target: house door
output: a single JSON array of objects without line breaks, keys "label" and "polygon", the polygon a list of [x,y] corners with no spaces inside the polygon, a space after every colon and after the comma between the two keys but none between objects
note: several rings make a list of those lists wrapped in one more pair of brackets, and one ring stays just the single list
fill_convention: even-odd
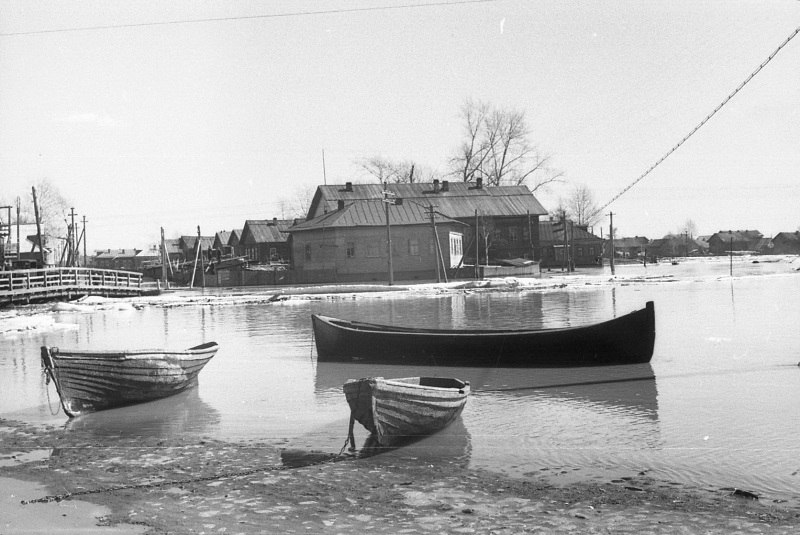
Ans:
[{"label": "house door", "polygon": [[450,267],[455,268],[459,266],[463,258],[463,236],[461,233],[449,232],[450,256]]}]

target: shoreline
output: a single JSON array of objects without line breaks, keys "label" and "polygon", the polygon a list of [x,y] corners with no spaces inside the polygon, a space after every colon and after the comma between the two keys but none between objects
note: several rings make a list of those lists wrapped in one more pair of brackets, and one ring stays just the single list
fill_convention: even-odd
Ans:
[{"label": "shoreline", "polygon": [[[4,438],[0,450],[2,460],[14,455],[20,462],[0,464],[0,477],[46,486],[47,495],[21,496],[18,489],[3,489],[18,498],[11,519],[16,525],[0,524],[0,533],[49,533],[75,518],[44,513],[60,512],[68,504],[72,515],[100,515],[94,522],[99,533],[357,533],[416,533],[439,532],[475,533],[568,532],[663,533],[796,533],[800,528],[800,506],[763,502],[732,489],[708,490],[655,480],[642,473],[604,482],[574,482],[558,486],[537,478],[513,478],[448,462],[432,465],[401,462],[389,451],[369,458],[338,457],[318,452],[280,449],[273,445],[253,442],[232,443],[189,436],[166,440],[131,438],[119,439],[114,446],[101,446],[87,434],[62,435],[56,427],[43,430],[18,422],[0,419]],[[68,492],[75,494],[59,501],[21,504]],[[57,519],[57,523],[38,526],[43,518]]]}]

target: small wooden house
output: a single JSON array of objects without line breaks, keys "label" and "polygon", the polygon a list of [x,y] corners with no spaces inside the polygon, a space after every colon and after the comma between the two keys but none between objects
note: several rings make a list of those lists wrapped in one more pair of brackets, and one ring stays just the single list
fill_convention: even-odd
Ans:
[{"label": "small wooden house", "polygon": [[773,237],[771,241],[772,245],[764,254],[800,254],[800,231],[793,232],[780,232]]},{"label": "small wooden house", "polygon": [[712,235],[708,240],[709,248],[709,253],[715,255],[723,255],[728,254],[732,251],[740,252],[749,251],[756,251],[759,241],[763,236],[758,230],[730,231],[720,231]]},{"label": "small wooden house", "polygon": [[557,221],[543,221],[539,222],[540,256],[540,265],[541,269],[568,268],[571,261],[572,267],[602,266],[603,239],[589,232],[586,227],[573,224],[570,220],[565,222]]},{"label": "small wooden house", "polygon": [[259,264],[289,264],[291,257],[287,229],[293,224],[293,220],[281,220],[274,218],[270,220],[246,220],[238,246],[242,248],[242,256],[246,256],[251,262]]}]

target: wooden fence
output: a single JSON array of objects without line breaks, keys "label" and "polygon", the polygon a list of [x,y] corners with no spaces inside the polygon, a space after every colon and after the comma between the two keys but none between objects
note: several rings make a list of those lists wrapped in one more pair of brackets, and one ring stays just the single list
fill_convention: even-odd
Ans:
[{"label": "wooden fence", "polygon": [[135,296],[158,291],[151,283],[144,283],[142,273],[126,271],[73,267],[23,270],[0,271],[0,306],[13,303],[22,303],[65,298],[69,299],[87,295],[115,297]]}]

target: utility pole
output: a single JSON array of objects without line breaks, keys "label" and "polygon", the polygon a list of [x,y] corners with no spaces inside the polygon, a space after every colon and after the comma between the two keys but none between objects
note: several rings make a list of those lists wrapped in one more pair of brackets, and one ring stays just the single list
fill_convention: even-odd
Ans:
[{"label": "utility pole", "polygon": [[440,283],[441,281],[441,274],[440,261],[443,265],[443,257],[436,227],[435,220],[435,214],[434,210],[435,206],[429,203],[429,210],[430,218],[432,226],[433,233],[433,237],[435,241],[436,251],[436,266],[437,282]]},{"label": "utility pole", "polygon": [[40,267],[44,267],[45,263],[44,252],[42,240],[40,217],[38,204],[35,187],[32,187],[32,195],[33,199],[35,216],[37,229],[37,240],[39,248],[40,256]]},{"label": "utility pole", "polygon": [[610,222],[610,262],[612,277],[615,273],[615,268],[614,259],[615,255],[614,240],[613,214],[614,212],[609,212]]},{"label": "utility pole", "polygon": [[393,198],[395,194],[387,190],[388,184],[389,183],[383,182],[384,188],[382,201],[385,206],[385,216],[387,240],[388,284],[393,285],[394,280],[393,267],[392,250],[391,231],[389,213],[389,205],[402,205],[402,199]]},{"label": "utility pole", "polygon": [[86,232],[86,217],[84,214],[83,219],[83,228],[82,232],[83,244],[83,267],[87,267],[88,264],[87,259],[87,255]]},{"label": "utility pole", "polygon": [[76,264],[76,252],[77,244],[75,228],[75,210],[73,206],[70,213],[71,219],[69,237],[68,244],[70,248],[68,260],[69,267],[74,267]]},{"label": "utility pole", "polygon": [[16,208],[17,216],[16,221],[17,225],[17,260],[20,260],[21,256],[20,247],[20,218],[21,204],[21,200],[19,196],[17,196],[16,201]]}]

